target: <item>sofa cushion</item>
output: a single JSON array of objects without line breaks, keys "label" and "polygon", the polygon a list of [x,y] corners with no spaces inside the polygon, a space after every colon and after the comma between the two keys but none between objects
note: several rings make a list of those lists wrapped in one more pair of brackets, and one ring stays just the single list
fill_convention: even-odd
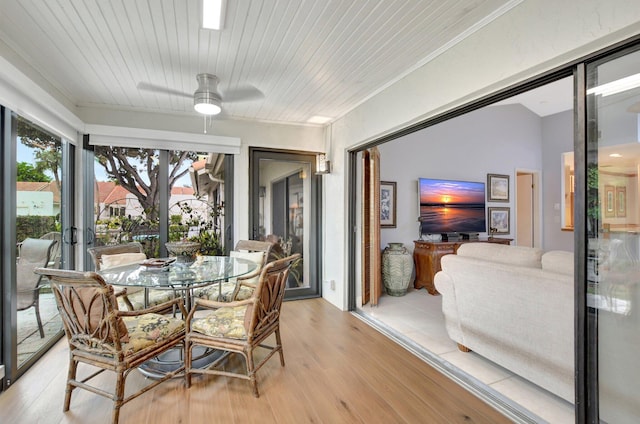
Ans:
[{"label": "sofa cushion", "polygon": [[504,245],[495,243],[490,243],[478,242],[476,243],[465,243],[460,246],[457,251],[457,255],[475,258],[505,264],[526,267],[537,268],[541,268],[541,258],[543,253],[543,249],[529,247]]},{"label": "sofa cushion", "polygon": [[555,250],[557,251],[549,251],[543,254],[541,261],[542,269],[548,271],[572,276],[574,273],[574,256],[573,252],[563,251]]}]

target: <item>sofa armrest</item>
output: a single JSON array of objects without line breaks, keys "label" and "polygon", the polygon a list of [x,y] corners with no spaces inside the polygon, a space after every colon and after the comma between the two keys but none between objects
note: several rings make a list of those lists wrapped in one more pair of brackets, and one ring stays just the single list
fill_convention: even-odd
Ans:
[{"label": "sofa armrest", "polygon": [[439,271],[434,278],[434,283],[438,291],[441,295],[442,301],[442,311],[445,318],[445,327],[450,338],[458,343],[463,344],[463,333],[460,326],[460,321],[458,307],[456,298],[454,281],[449,274],[443,271]]}]

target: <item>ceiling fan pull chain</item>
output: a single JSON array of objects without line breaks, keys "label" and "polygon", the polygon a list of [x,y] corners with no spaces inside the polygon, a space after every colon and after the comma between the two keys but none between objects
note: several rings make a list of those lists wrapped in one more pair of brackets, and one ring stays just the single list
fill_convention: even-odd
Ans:
[{"label": "ceiling fan pull chain", "polygon": [[205,115],[203,116],[204,120],[204,134],[208,133],[207,132],[207,115]]}]

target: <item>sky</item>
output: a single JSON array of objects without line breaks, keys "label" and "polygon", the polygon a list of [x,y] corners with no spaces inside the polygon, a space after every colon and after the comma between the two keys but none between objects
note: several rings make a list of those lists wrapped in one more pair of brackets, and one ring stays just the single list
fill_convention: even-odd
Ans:
[{"label": "sky", "polygon": [[480,204],[485,202],[485,187],[484,183],[476,182],[467,182],[446,180],[420,179],[420,203],[435,203],[468,204]]}]

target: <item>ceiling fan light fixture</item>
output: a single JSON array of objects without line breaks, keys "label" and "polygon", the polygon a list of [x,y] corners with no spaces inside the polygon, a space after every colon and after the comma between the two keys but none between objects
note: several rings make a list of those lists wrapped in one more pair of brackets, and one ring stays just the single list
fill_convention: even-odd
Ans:
[{"label": "ceiling fan light fixture", "polygon": [[194,102],[194,109],[199,113],[206,115],[216,115],[220,113],[222,109],[220,103],[215,101],[214,99],[206,100],[202,100],[198,101],[197,98]]},{"label": "ceiling fan light fixture", "polygon": [[197,80],[199,85],[194,94],[194,109],[198,112],[205,115],[216,115],[220,113],[222,109],[221,106],[222,101],[220,95],[217,91],[218,78],[215,75],[203,73],[205,74],[197,74]]}]

